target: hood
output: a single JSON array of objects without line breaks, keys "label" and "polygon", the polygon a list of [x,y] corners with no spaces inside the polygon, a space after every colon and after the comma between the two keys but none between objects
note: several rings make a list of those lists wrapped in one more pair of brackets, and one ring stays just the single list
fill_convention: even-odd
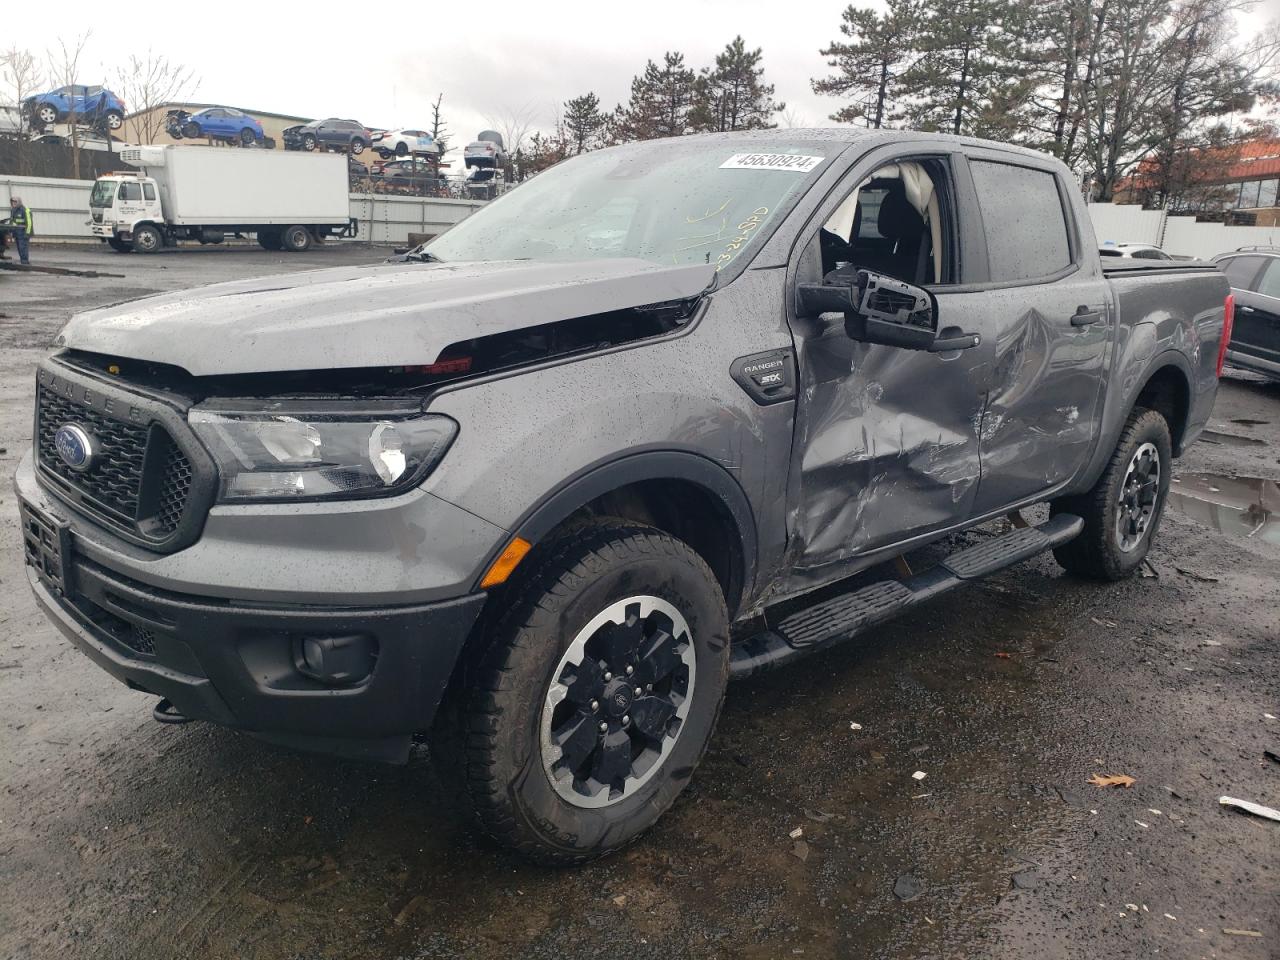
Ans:
[{"label": "hood", "polygon": [[715,276],[712,265],[662,267],[636,258],[564,262],[406,263],[336,268],[230,282],[146,298],[75,315],[55,341],[56,345],[117,357],[171,364],[197,376],[425,364],[433,363],[446,346],[463,340],[648,304],[695,297],[706,290]]}]

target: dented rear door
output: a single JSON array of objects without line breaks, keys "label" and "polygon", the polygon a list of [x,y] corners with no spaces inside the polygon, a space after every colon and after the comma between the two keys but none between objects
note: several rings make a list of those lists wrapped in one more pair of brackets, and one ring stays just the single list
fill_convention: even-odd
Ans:
[{"label": "dented rear door", "polygon": [[985,240],[987,281],[980,291],[985,331],[991,353],[985,388],[987,400],[980,428],[982,476],[974,511],[981,514],[1051,491],[1072,479],[1089,459],[1097,432],[1098,413],[1114,320],[1107,285],[1100,269],[1090,226],[1078,220],[1070,186],[1052,164],[1028,156],[976,149],[969,151],[967,168]]}]

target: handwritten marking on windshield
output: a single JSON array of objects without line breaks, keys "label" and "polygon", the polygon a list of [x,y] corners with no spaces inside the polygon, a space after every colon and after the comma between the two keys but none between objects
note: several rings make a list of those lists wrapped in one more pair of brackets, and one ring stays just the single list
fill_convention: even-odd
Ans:
[{"label": "handwritten marking on windshield", "polygon": [[724,212],[731,202],[731,198],[724,201],[718,208],[704,212],[701,216],[686,216],[686,223],[692,224],[710,219],[715,216]]},{"label": "handwritten marking on windshield", "polygon": [[717,272],[729,263],[733,259],[737,252],[750,239],[751,233],[762,224],[764,219],[769,213],[769,208],[761,206],[755,209],[749,217],[737,225],[738,234],[730,240],[716,262],[716,268]]}]

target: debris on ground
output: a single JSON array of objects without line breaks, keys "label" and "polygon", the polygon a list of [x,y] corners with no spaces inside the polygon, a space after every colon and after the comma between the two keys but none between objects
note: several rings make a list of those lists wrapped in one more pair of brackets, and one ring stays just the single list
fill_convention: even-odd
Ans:
[{"label": "debris on ground", "polygon": [[1221,805],[1235,808],[1273,821],[1280,822],[1280,810],[1268,807],[1253,802],[1225,796],[1218,798]]},{"label": "debris on ground", "polygon": [[618,895],[612,898],[614,905],[620,908],[625,906],[627,899],[626,894]]},{"label": "debris on ground", "polygon": [[1274,749],[1264,749],[1264,757],[1280,764],[1280,749]]},{"label": "debris on ground", "polygon": [[803,837],[803,827],[797,827],[789,833],[789,837],[794,840]]},{"label": "debris on ground", "polygon": [[919,896],[923,891],[923,885],[921,881],[909,874],[905,874],[898,877],[893,888],[893,892],[896,897],[904,902],[912,900]]},{"label": "debris on ground", "polygon": [[792,855],[802,862],[806,862],[809,855],[809,845],[803,840],[798,840],[793,844]]},{"label": "debris on ground", "polygon": [[1115,628],[1119,625],[1116,622],[1108,620],[1104,620],[1094,617],[1090,617],[1091,621],[1097,626],[1109,628]]},{"label": "debris on ground", "polygon": [[923,781],[928,775],[923,771],[915,771],[912,775],[912,779],[919,781]]},{"label": "debris on ground", "polygon": [[802,812],[807,819],[817,823],[825,823],[831,820],[834,815],[818,810],[813,810],[805,807]]},{"label": "debris on ground", "polygon": [[850,722],[849,727],[851,731],[861,731],[863,728],[861,724],[856,722]]},{"label": "debris on ground", "polygon": [[1011,875],[1011,883],[1014,889],[1023,890],[1033,890],[1039,885],[1039,876],[1035,870],[1025,870]]},{"label": "debris on ground", "polygon": [[1200,574],[1184,568],[1174,566],[1175,571],[1199,582],[1208,583],[1219,583],[1219,578]]},{"label": "debris on ground", "polygon": [[994,654],[997,658],[1006,659],[1012,659],[1012,654],[1005,652],[997,652]]},{"label": "debris on ground", "polygon": [[1107,775],[1093,774],[1086,782],[1098,787],[1113,787],[1117,786],[1127,788],[1132,787],[1137,782],[1135,778],[1127,775]]},{"label": "debris on ground", "polygon": [[1263,934],[1259,931],[1227,928],[1223,927],[1222,932],[1226,935],[1262,938]]}]

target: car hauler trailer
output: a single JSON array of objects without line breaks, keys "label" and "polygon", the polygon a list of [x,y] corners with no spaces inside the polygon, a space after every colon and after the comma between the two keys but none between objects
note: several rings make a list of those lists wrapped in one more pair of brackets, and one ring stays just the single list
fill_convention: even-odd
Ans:
[{"label": "car hauler trailer", "polygon": [[154,145],[122,149],[119,157],[139,171],[115,172],[97,179],[90,198],[91,232],[120,252],[153,252],[182,240],[219,244],[228,235],[254,234],[265,249],[300,252],[326,237],[355,235],[355,224],[350,215],[347,163],[344,157],[267,151],[246,151],[183,145]]}]

